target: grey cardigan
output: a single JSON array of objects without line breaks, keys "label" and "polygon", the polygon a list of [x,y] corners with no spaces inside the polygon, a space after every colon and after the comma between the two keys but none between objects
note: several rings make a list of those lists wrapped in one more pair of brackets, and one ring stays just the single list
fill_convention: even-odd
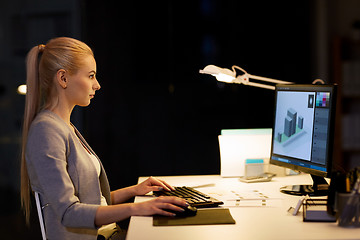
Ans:
[{"label": "grey cardigan", "polygon": [[95,167],[91,160],[90,155],[81,144],[80,139],[89,150],[96,156],[93,151],[74,126],[75,132],[57,115],[51,111],[43,110],[36,117],[32,123],[28,135],[26,149],[26,162],[32,190],[40,193],[40,197],[43,207],[43,212],[47,237],[50,240],[57,239],[61,240],[84,239],[97,239],[97,229],[94,223],[96,212],[101,202],[101,193],[106,199],[108,204],[111,205],[110,194],[110,189],[106,174],[100,160],[101,170],[100,177],[97,176]]}]

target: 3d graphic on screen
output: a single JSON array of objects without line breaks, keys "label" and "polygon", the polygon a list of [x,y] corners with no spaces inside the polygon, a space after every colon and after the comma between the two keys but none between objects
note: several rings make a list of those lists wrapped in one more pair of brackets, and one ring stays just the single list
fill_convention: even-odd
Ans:
[{"label": "3d graphic on screen", "polygon": [[287,115],[284,120],[284,128],[283,133],[279,132],[276,139],[279,143],[284,143],[293,138],[303,131],[304,118],[300,115],[297,119],[297,112],[293,109],[291,108],[287,110]]},{"label": "3d graphic on screen", "polygon": [[286,155],[306,160],[310,160],[312,136],[313,134],[313,128],[312,128],[314,116],[314,100],[315,92],[298,92],[284,91],[278,93],[278,103],[276,113],[275,134],[274,152],[280,154],[286,154]]}]

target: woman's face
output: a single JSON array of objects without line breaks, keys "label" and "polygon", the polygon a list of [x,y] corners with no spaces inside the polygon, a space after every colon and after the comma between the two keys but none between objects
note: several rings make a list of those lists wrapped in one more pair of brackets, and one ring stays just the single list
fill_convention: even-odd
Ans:
[{"label": "woman's face", "polygon": [[96,78],[96,63],[94,57],[90,55],[83,59],[83,66],[76,73],[71,75],[69,73],[67,76],[67,89],[66,93],[68,101],[72,105],[87,106],[90,104],[90,100],[95,97],[95,91],[100,89],[100,85]]}]

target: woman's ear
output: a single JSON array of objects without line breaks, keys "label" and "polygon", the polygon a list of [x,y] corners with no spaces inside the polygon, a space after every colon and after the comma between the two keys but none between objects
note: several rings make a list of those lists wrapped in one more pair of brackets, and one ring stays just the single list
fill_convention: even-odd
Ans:
[{"label": "woman's ear", "polygon": [[56,77],[57,81],[62,88],[65,89],[67,88],[66,70],[62,69],[61,69],[57,71]]}]

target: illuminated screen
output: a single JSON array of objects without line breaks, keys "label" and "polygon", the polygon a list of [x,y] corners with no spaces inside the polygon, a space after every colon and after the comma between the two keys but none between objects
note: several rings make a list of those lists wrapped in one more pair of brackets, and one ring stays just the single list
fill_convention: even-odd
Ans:
[{"label": "illuminated screen", "polygon": [[276,90],[275,113],[270,163],[301,171],[319,176],[327,176],[331,170],[335,107],[336,93],[335,85],[298,85],[277,85]]}]

